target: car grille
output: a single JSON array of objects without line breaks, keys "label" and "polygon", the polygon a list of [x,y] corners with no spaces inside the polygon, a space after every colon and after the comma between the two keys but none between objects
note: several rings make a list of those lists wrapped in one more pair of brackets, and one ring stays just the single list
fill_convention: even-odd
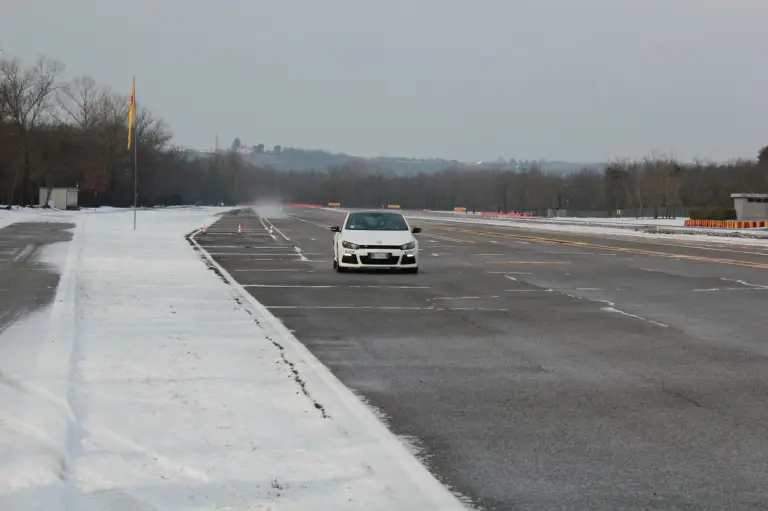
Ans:
[{"label": "car grille", "polygon": [[400,260],[400,256],[394,256],[390,255],[387,259],[372,259],[366,255],[361,255],[359,256],[361,264],[368,265],[397,265]]},{"label": "car grille", "polygon": [[385,250],[399,250],[401,249],[401,245],[358,245],[359,249]]},{"label": "car grille", "polygon": [[354,255],[343,255],[342,258],[342,263],[349,264],[359,264],[358,261],[357,257]]}]

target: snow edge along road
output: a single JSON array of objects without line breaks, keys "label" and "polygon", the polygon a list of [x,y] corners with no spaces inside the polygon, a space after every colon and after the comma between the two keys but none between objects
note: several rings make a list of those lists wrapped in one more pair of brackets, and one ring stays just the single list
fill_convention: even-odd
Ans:
[{"label": "snow edge along road", "polygon": [[281,321],[259,302],[220,265],[210,255],[194,238],[202,231],[198,229],[188,236],[191,243],[252,309],[260,320],[259,325],[281,344],[283,349],[302,364],[302,377],[318,402],[324,405],[331,416],[346,433],[354,432],[376,445],[382,456],[388,458],[389,463],[375,463],[376,460],[365,460],[374,464],[373,472],[388,476],[387,480],[395,481],[399,480],[416,487],[412,496],[420,495],[424,502],[418,509],[439,511],[464,510],[469,509],[451,489],[442,484],[386,426],[372,411],[299,341]]}]

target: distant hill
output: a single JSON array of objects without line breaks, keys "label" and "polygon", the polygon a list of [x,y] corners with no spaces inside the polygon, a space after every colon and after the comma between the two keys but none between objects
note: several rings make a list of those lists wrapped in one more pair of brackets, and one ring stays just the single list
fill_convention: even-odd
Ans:
[{"label": "distant hill", "polygon": [[341,153],[333,153],[326,151],[276,146],[270,150],[266,150],[263,145],[253,146],[244,146],[237,143],[230,151],[236,151],[246,160],[259,167],[281,170],[307,171],[312,170],[324,171],[331,168],[353,165],[361,165],[369,169],[402,174],[432,173],[447,169],[460,167],[467,168],[510,170],[524,170],[537,166],[545,172],[557,174],[566,174],[579,171],[584,168],[603,170],[605,163],[578,163],[561,161],[500,159],[478,162],[466,162],[434,158],[426,159],[395,157],[378,157],[368,158],[352,156]]}]

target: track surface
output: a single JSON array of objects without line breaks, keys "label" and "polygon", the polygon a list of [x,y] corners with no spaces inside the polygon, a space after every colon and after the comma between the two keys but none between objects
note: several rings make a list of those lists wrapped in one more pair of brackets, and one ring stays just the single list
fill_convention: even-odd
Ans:
[{"label": "track surface", "polygon": [[[410,438],[425,450],[431,470],[445,482],[487,509],[674,509],[707,510],[768,508],[768,256],[767,248],[639,240],[411,220],[423,229],[420,274],[336,273],[331,269],[331,226],[340,224],[344,216],[330,211],[296,209],[263,219],[248,211],[223,218],[197,239],[230,273],[289,327],[343,382],[387,415],[392,431]],[[272,237],[265,232],[270,221],[280,230]],[[238,223],[245,228],[244,236],[235,235]]]},{"label": "track surface", "polygon": [[54,296],[59,277],[51,268],[38,262],[34,256],[41,247],[53,243],[71,240],[71,234],[66,230],[75,226],[70,224],[58,223],[17,223],[0,229],[0,333],[24,314],[47,304]]}]

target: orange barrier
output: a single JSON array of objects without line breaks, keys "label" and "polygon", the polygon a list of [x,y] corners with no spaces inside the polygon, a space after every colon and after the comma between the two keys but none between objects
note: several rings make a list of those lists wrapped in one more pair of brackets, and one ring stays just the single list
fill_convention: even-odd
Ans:
[{"label": "orange barrier", "polygon": [[684,225],[687,227],[723,228],[732,229],[767,228],[768,226],[768,220],[762,221],[749,221],[727,220],[695,220],[687,219]]},{"label": "orange barrier", "polygon": [[322,205],[312,204],[284,204],[283,206],[287,207],[308,208],[315,208],[313,209],[323,208],[323,206]]}]

